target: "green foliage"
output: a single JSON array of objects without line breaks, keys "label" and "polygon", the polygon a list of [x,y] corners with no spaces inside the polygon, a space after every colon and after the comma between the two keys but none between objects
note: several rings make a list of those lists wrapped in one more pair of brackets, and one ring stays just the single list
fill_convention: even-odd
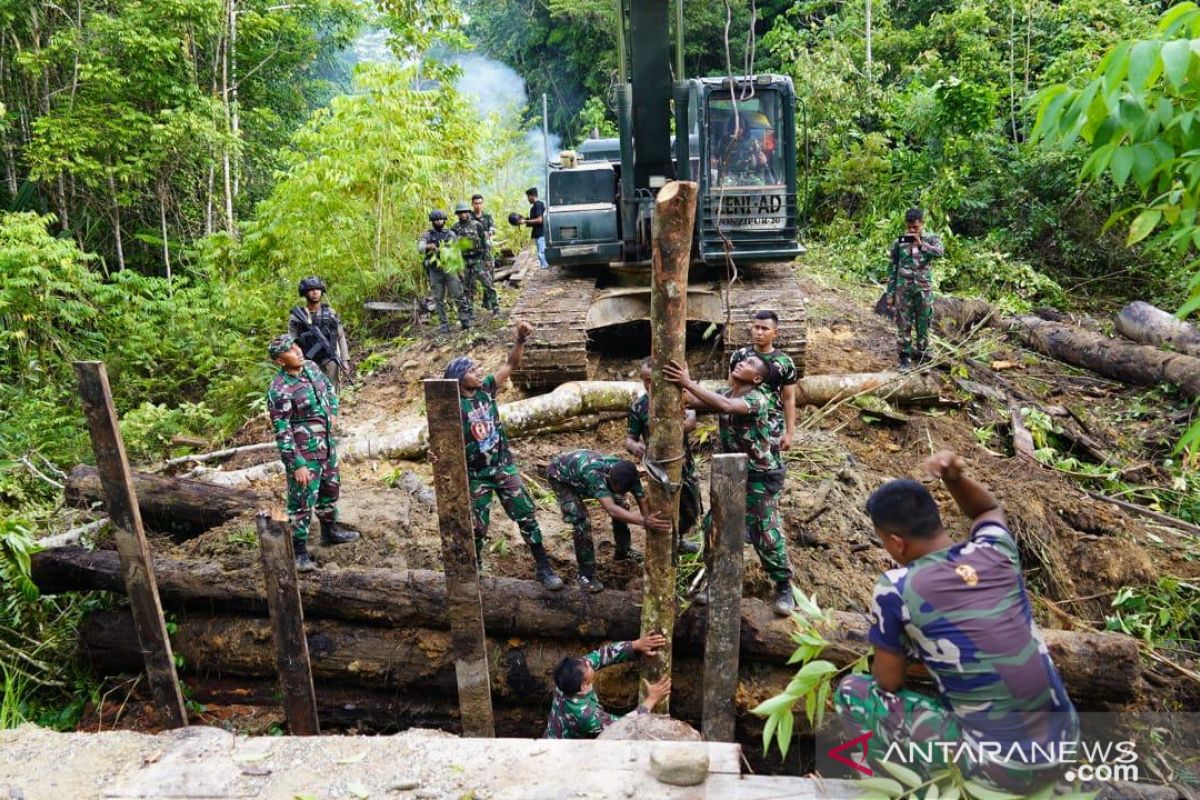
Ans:
[{"label": "green foliage", "polygon": [[125,414],[121,420],[122,437],[126,443],[126,449],[131,458],[144,459],[168,457],[174,436],[205,437],[212,428],[214,421],[212,413],[203,402],[193,403],[185,402],[174,408],[168,408],[166,404],[143,403]]},{"label": "green foliage", "polygon": [[1200,640],[1200,587],[1172,576],[1162,576],[1152,585],[1138,587],[1126,586],[1121,588],[1112,601],[1113,614],[1106,618],[1106,628],[1134,636],[1156,646],[1186,644],[1191,645]]}]

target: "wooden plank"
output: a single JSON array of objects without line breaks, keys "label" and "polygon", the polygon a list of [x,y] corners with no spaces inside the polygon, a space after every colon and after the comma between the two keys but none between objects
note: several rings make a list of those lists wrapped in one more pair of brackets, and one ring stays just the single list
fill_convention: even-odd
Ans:
[{"label": "wooden plank", "polygon": [[295,735],[319,735],[316,699],[290,530],[284,521],[273,519],[266,511],[257,515],[257,529],[278,672],[284,711],[290,734]]},{"label": "wooden plank", "polygon": [[494,725],[479,579],[475,549],[460,406],[458,380],[433,379],[424,381],[429,437],[429,454],[434,466],[434,481],[446,579],[447,609],[451,630],[463,733],[467,736],[494,737]]},{"label": "wooden plank", "polygon": [[745,523],[747,460],[745,454],[720,454],[713,457],[710,490],[712,521],[709,544],[712,555],[707,559],[709,603],[707,607],[703,694],[702,731],[708,741],[732,742],[735,738],[736,709],[733,698],[737,690],[740,645],[743,554]]},{"label": "wooden plank", "polygon": [[124,448],[105,367],[102,362],[75,362],[74,366],[80,390],[81,399],[114,533],[123,579],[130,601],[140,647],[143,652],[148,683],[166,727],[186,727],[188,721],[170,644],[136,495],[133,490],[131,472]]}]

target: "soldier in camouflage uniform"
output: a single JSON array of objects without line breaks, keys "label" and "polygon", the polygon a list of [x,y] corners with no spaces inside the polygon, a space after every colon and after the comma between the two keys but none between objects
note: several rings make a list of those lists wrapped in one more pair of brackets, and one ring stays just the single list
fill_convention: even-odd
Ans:
[{"label": "soldier in camouflage uniform", "polygon": [[484,231],[484,261],[488,285],[495,294],[494,276],[496,256],[494,238],[496,231],[496,225],[491,214],[483,210],[484,204],[484,197],[477,193],[472,196],[471,205],[473,219],[480,224]]},{"label": "soldier in camouflage uniform", "polygon": [[490,508],[494,492],[505,512],[518,526],[522,536],[535,558],[537,579],[549,590],[560,590],[564,584],[550,565],[535,514],[535,505],[514,462],[499,415],[496,397],[520,363],[525,342],[533,329],[527,322],[518,321],[516,342],[505,364],[492,375],[482,376],[472,359],[464,357],[453,359],[445,370],[444,377],[459,380],[460,407],[465,445],[477,563],[482,566],[484,544],[490,519]]},{"label": "soldier in camouflage uniform", "polygon": [[348,372],[349,358],[348,344],[344,327],[338,315],[325,300],[326,285],[318,276],[310,276],[301,280],[298,287],[299,294],[307,303],[291,308],[288,323],[288,331],[296,340],[307,358],[319,364],[322,371],[337,391],[340,387],[342,374]]},{"label": "soldier in camouflage uniform", "polygon": [[[936,502],[924,486],[913,480],[890,481],[868,498],[867,509],[882,545],[899,566],[884,573],[875,586],[869,642],[875,647],[871,676],[847,676],[835,691],[835,705],[850,738],[869,732],[868,757],[877,761],[892,743],[963,742],[969,750],[951,750],[964,774],[1023,796],[1057,777],[1058,757],[1047,758],[1047,747],[1078,740],[1078,719],[1032,615],[1016,544],[997,501],[985,487],[964,475],[965,463],[953,453],[945,450],[928,459],[926,469],[943,483],[964,515],[972,521],[969,539],[955,543],[942,524]],[[937,700],[903,688],[910,657],[923,662],[938,689]],[[943,766],[938,760],[907,765],[927,774]],[[998,747],[1004,758],[988,757],[986,752]]]},{"label": "soldier in camouflage uniform", "polygon": [[[698,471],[694,459],[688,435],[696,426],[696,413],[690,409],[685,413],[684,434],[685,457],[681,479],[680,512],[678,531],[679,538],[676,545],[679,552],[694,553],[699,551],[698,545],[685,538],[703,513]],[[631,404],[627,413],[627,436],[625,440],[626,450],[640,459],[645,456],[649,440],[649,394],[651,386],[653,360],[647,357],[640,364],[640,376],[645,390]]]},{"label": "soldier in camouflage uniform", "polygon": [[[492,284],[491,274],[486,265],[487,249],[487,234],[482,224],[473,218],[471,208],[467,203],[459,202],[455,209],[458,220],[451,229],[462,247],[465,264],[464,275],[464,294],[473,314],[475,294],[475,283],[480,283],[483,287],[483,306],[491,311],[493,317],[499,313],[498,299]],[[462,245],[468,241],[471,245]]]},{"label": "soldier in camouflage uniform", "polygon": [[[636,467],[633,463],[590,450],[582,449],[560,453],[552,458],[547,469],[547,478],[558,499],[563,520],[572,525],[574,548],[578,566],[578,586],[592,592],[603,591],[603,585],[596,576],[595,553],[586,501],[594,498],[611,518],[617,560],[641,559],[641,555],[632,546],[629,525],[639,525],[648,529],[666,533],[672,530],[671,520],[650,515]],[[632,512],[625,504],[622,496],[632,491],[641,513]]]},{"label": "soldier in camouflage uniform", "polygon": [[310,571],[316,567],[307,551],[309,528],[314,509],[321,526],[322,544],[331,545],[355,541],[359,537],[356,532],[344,530],[337,523],[337,502],[340,491],[340,480],[333,431],[339,408],[338,399],[332,385],[314,362],[306,360],[292,335],[282,335],[271,341],[267,353],[280,367],[267,392],[267,407],[282,460],[286,469],[288,486],[287,511],[291,526],[297,570]]},{"label": "soldier in camouflage uniform", "polygon": [[796,388],[799,376],[794,361],[783,351],[775,347],[775,340],[778,334],[778,316],[774,311],[762,310],[756,312],[750,326],[750,332],[753,345],[740,348],[731,354],[729,363],[730,371],[741,361],[751,356],[756,356],[764,361],[772,369],[771,376],[762,388],[770,402],[769,413],[772,444],[782,451],[789,450],[794,436]]},{"label": "soldier in camouflage uniform", "polygon": [[[663,369],[667,379],[680,384],[688,394],[687,401],[694,406],[718,411],[721,452],[747,455],[746,529],[763,568],[776,587],[774,610],[781,616],[788,616],[795,610],[795,602],[791,585],[792,572],[782,529],[782,520],[777,505],[784,481],[785,471],[777,449],[771,444],[768,399],[762,387],[772,371],[760,357],[750,356],[734,365],[729,378],[730,385],[717,392],[706,389],[690,378],[685,366],[671,360]],[[712,552],[711,514],[705,522],[707,560],[710,574]]]},{"label": "soldier in camouflage uniform", "polygon": [[472,310],[464,295],[459,273],[445,271],[442,265],[442,253],[444,248],[454,246],[456,237],[451,231],[446,229],[446,213],[440,210],[434,210],[428,215],[432,227],[423,233],[418,241],[417,248],[422,257],[440,322],[439,333],[448,334],[450,330],[444,302],[445,295],[449,293],[457,308],[459,322],[463,330],[469,329],[472,321]]},{"label": "soldier in camouflage uniform", "polygon": [[[582,657],[564,658],[554,670],[555,688],[545,737],[553,739],[593,739],[619,718],[605,711],[598,699],[594,685],[594,671],[612,665],[629,661],[635,653],[648,657],[658,656],[658,650],[667,644],[665,637],[658,633],[651,633],[637,640],[611,643]],[[648,713],[670,694],[671,680],[669,675],[649,687],[645,699],[633,713],[638,714]]]},{"label": "soldier in camouflage uniform", "polygon": [[906,231],[892,246],[890,253],[890,267],[887,291],[888,305],[894,310],[898,334],[899,365],[901,369],[908,369],[915,359],[919,364],[928,360],[928,334],[933,315],[932,274],[931,262],[945,253],[939,236],[924,232],[924,212],[919,208],[911,208],[906,213]]}]

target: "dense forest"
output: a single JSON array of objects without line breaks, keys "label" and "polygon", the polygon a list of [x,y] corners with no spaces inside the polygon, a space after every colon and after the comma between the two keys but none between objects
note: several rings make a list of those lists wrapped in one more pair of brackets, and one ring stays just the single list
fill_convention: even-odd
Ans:
[{"label": "dense forest", "polygon": [[[45,696],[21,714],[68,726],[86,694],[85,678],[53,663],[69,641],[70,619],[94,599],[39,599],[24,575],[33,540],[52,526],[60,501],[61,470],[88,458],[88,441],[75,394],[72,360],[106,361],[130,454],[147,461],[178,451],[177,437],[218,445],[260,410],[271,367],[263,357],[265,343],[282,329],[299,277],[318,273],[352,328],[369,298],[410,299],[425,293],[414,243],[428,211],[484,191],[493,214],[519,207],[523,188],[539,174],[525,132],[540,123],[541,102],[481,114],[475,94],[492,92],[454,64],[454,55],[472,49],[517,71],[531,98],[549,97],[549,127],[566,142],[615,131],[610,88],[615,73],[614,4],[609,0],[379,0],[80,0],[72,4],[0,0],[0,572],[13,588],[0,611],[0,651],[15,650],[25,636],[42,644],[2,663],[6,705],[40,667]],[[888,267],[884,254],[908,206],[921,205],[948,246],[936,275],[941,291],[981,295],[1008,312],[1043,306],[1109,312],[1137,297],[1186,314],[1200,306],[1197,153],[1200,11],[1132,0],[901,0],[889,3],[727,0],[685,5],[685,66],[690,76],[774,72],[791,76],[797,89],[804,226],[809,258],[861,281],[879,281]],[[1200,523],[1200,505],[1183,467],[1194,463],[1200,427],[1173,463],[1189,500],[1171,511]],[[363,34],[382,31],[389,57],[363,58]],[[358,357],[375,343],[360,338]]]}]

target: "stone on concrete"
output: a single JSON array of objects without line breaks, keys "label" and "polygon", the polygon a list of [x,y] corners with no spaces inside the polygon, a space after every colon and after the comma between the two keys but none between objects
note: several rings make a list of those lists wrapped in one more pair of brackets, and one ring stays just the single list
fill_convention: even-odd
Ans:
[{"label": "stone on concrete", "polygon": [[694,786],[704,782],[709,772],[710,761],[707,748],[701,745],[693,746],[686,746],[678,744],[666,745],[659,744],[653,747],[650,754],[650,772],[658,781],[675,786]]}]

